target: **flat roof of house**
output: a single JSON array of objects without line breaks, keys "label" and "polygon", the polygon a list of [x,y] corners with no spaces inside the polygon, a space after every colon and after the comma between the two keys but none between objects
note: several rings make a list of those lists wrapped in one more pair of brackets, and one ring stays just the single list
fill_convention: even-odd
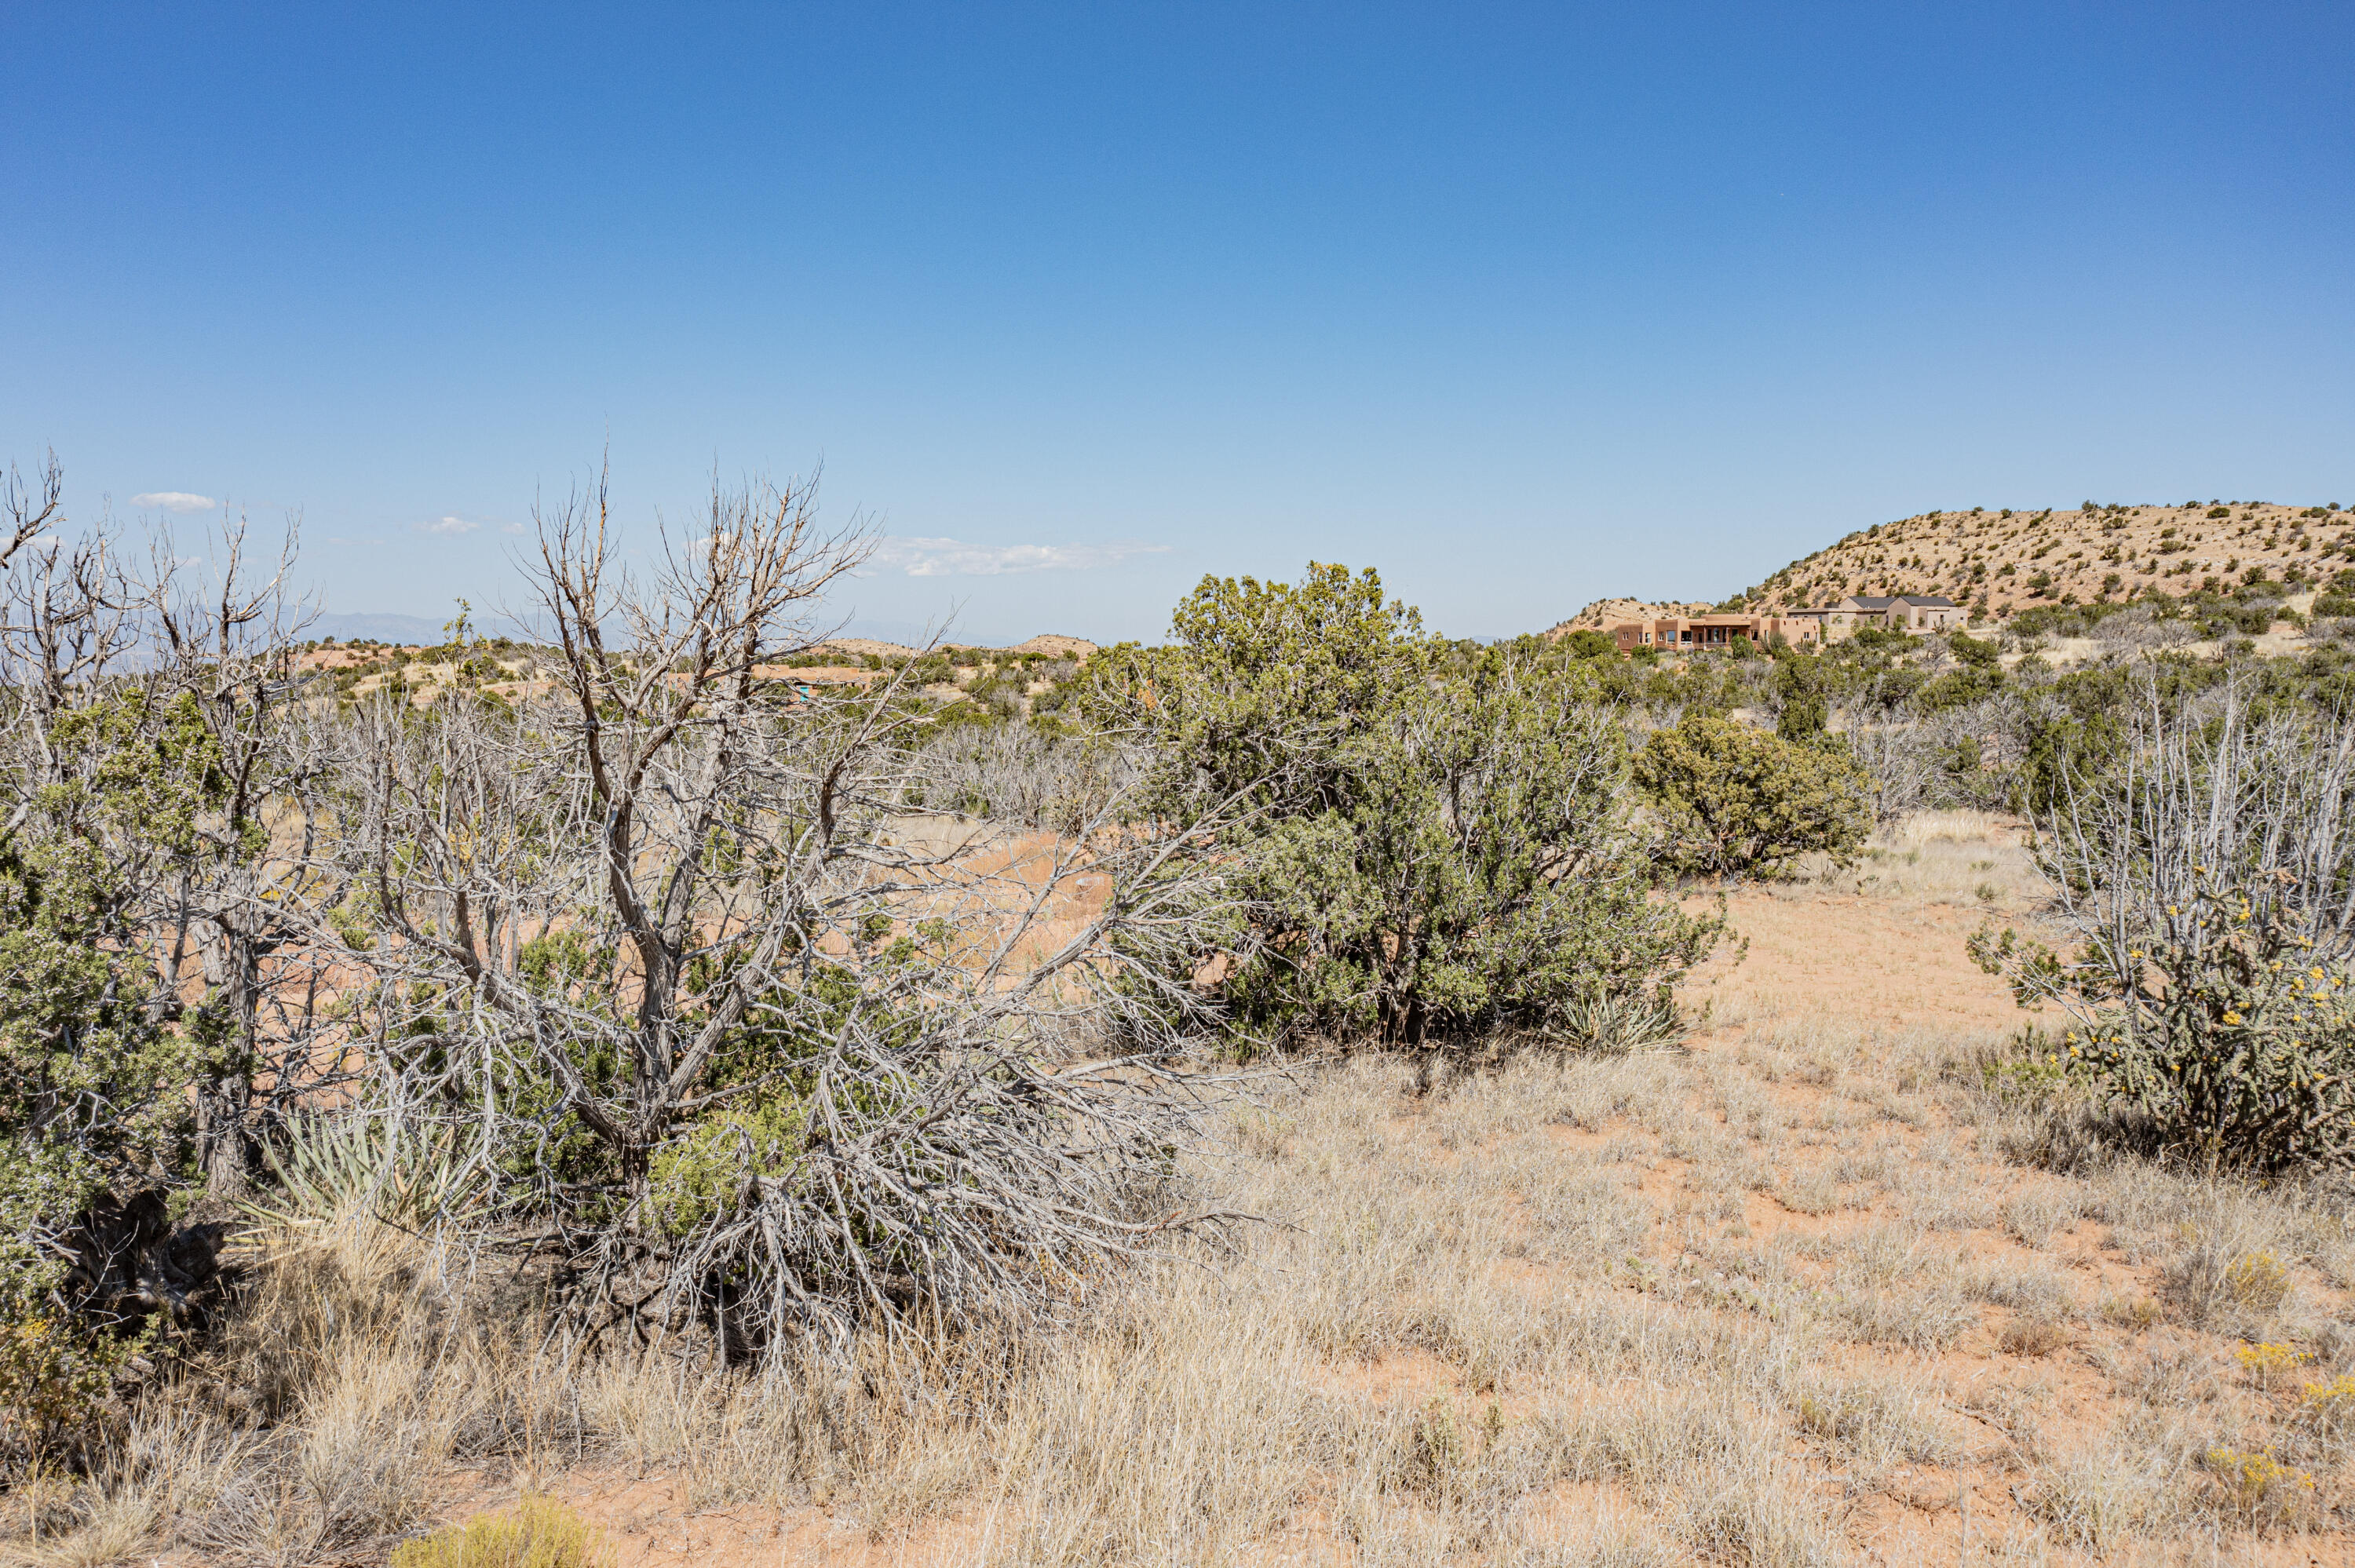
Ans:
[{"label": "flat roof of house", "polygon": [[1920,608],[1958,608],[1953,600],[1941,596],[1902,594],[1894,596],[1854,596],[1854,603],[1861,609],[1869,610],[1884,610],[1900,603]]}]

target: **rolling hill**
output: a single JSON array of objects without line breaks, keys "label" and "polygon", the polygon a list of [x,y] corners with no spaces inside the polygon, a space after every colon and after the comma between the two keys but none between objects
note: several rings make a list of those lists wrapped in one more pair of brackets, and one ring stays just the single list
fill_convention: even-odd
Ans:
[{"label": "rolling hill", "polygon": [[1769,612],[1830,604],[1848,595],[1942,594],[1997,619],[2032,606],[2122,599],[2158,590],[2176,595],[2244,579],[2255,569],[2276,580],[2323,581],[2355,559],[2355,514],[2329,506],[2220,501],[2170,505],[2089,504],[2075,510],[1932,512],[1866,528],[1792,564],[1728,602]]}]

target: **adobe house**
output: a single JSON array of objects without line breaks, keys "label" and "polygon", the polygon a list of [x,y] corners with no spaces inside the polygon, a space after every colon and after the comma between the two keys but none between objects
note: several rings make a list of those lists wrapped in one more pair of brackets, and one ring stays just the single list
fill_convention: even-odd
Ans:
[{"label": "adobe house", "polygon": [[1651,647],[1665,651],[1725,651],[1738,636],[1763,649],[1775,634],[1795,644],[1815,642],[1821,633],[1818,626],[1797,617],[1725,612],[1691,617],[1675,616],[1615,624],[1609,630],[1621,653],[1632,652],[1637,647]]},{"label": "adobe house", "polygon": [[1867,626],[1912,633],[1940,633],[1963,627],[1967,615],[1948,598],[1931,595],[1899,595],[1895,596],[1849,596],[1829,608],[1795,612],[1803,616],[1819,618],[1826,642],[1838,641]]},{"label": "adobe house", "polygon": [[1665,652],[1725,650],[1737,635],[1762,648],[1777,633],[1794,646],[1819,648],[1846,639],[1865,626],[1915,633],[1940,632],[1962,628],[1967,617],[1951,599],[1937,596],[1903,595],[1884,597],[1850,597],[1828,608],[1800,609],[1776,615],[1734,613],[1665,618],[1615,624],[1609,630],[1621,653],[1649,646]]}]

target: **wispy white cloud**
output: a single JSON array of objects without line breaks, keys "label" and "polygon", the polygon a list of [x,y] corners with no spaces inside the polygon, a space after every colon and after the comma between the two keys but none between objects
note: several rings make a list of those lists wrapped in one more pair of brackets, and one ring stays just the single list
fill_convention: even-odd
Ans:
[{"label": "wispy white cloud", "polygon": [[912,577],[985,576],[1045,570],[1085,570],[1110,567],[1136,555],[1166,553],[1171,546],[1130,540],[1099,544],[982,546],[940,537],[884,538],[870,558],[870,566],[899,569]]},{"label": "wispy white cloud", "polygon": [[437,519],[421,522],[416,525],[420,532],[438,535],[458,535],[476,531],[483,525],[478,522],[452,515],[446,515]]},{"label": "wispy white cloud", "polygon": [[501,525],[501,531],[506,534],[517,535],[525,534],[528,531],[527,525],[519,522],[510,522]]},{"label": "wispy white cloud", "polygon": [[144,493],[132,497],[132,505],[143,508],[156,508],[178,514],[186,514],[214,509],[218,503],[215,499],[199,494],[172,491],[167,492]]}]

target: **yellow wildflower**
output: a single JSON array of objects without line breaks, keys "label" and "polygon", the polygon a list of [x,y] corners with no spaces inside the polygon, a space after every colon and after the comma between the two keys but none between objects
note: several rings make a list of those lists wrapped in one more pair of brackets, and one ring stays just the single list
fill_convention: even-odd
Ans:
[{"label": "yellow wildflower", "polygon": [[2355,1376],[2343,1375],[2328,1383],[2308,1383],[2304,1388],[2302,1399],[2309,1405],[2342,1408],[2355,1406]]},{"label": "yellow wildflower", "polygon": [[2262,1342],[2253,1345],[2242,1345],[2235,1353],[2243,1368],[2255,1372],[2265,1373],[2300,1364],[2309,1359],[2309,1353],[2289,1344]]}]

